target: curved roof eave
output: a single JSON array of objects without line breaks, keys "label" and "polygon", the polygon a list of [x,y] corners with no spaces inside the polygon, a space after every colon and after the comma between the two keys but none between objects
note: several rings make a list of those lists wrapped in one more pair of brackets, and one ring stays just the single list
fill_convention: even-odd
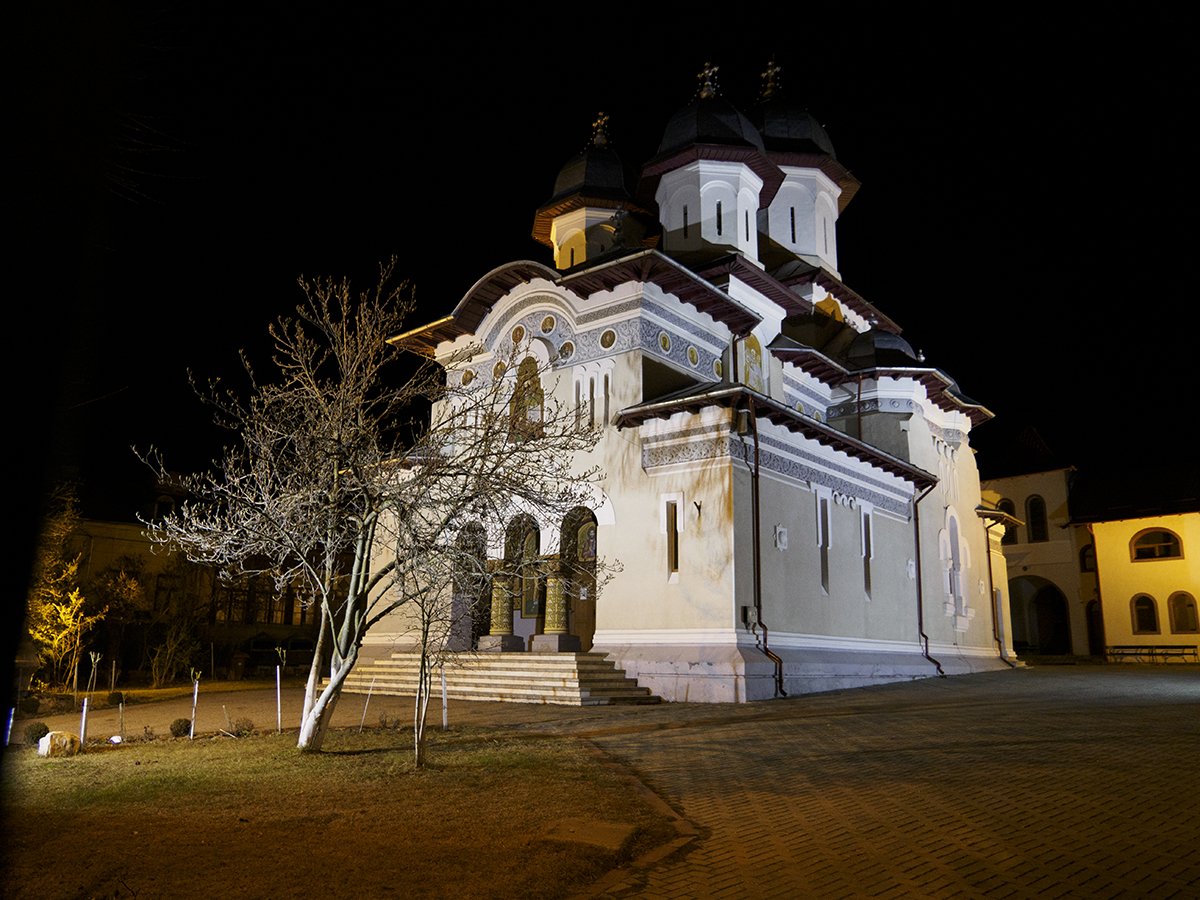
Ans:
[{"label": "curved roof eave", "polygon": [[826,445],[907,481],[918,487],[933,486],[938,480],[935,475],[788,407],[769,397],[742,385],[726,385],[717,388],[699,391],[694,394],[636,405],[621,411],[614,420],[618,428],[631,427],[655,418],[667,418],[678,412],[692,411],[711,406],[732,407],[742,399],[753,400],[756,415],[821,444]]},{"label": "curved roof eave", "polygon": [[433,353],[438,343],[474,333],[498,300],[518,285],[540,278],[584,296],[611,289],[626,282],[651,282],[724,325],[734,334],[745,335],[761,320],[759,316],[714,285],[654,249],[647,249],[564,275],[536,261],[517,261],[497,267],[479,279],[466,293],[450,315],[389,339],[389,343],[429,355]]},{"label": "curved roof eave", "polygon": [[982,405],[960,393],[954,380],[939,369],[911,367],[881,367],[853,372],[850,377],[866,374],[914,379],[925,387],[931,400],[944,411],[962,411],[971,421],[973,427],[995,418],[995,414]]}]

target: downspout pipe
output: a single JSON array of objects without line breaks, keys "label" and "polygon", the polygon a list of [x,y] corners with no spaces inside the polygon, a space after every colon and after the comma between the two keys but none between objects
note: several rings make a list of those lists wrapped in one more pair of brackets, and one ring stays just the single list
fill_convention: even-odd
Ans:
[{"label": "downspout pipe", "polygon": [[985,536],[987,541],[988,569],[988,585],[991,598],[992,626],[994,640],[997,646],[1000,660],[1011,668],[1017,668],[1017,664],[1006,656],[1003,640],[999,630],[999,617],[998,600],[994,584],[994,578],[992,562],[991,542],[991,529],[1002,522],[998,521],[992,521],[985,525]]},{"label": "downspout pipe", "polygon": [[945,673],[939,661],[930,655],[928,647],[929,638],[924,631],[923,612],[923,594],[922,561],[919,516],[919,504],[935,487],[936,483],[927,488],[914,500],[913,507],[914,537],[917,591],[917,614],[918,630],[921,641],[923,657],[934,665],[939,676],[945,677]]},{"label": "downspout pipe", "polygon": [[[752,628],[758,648],[775,664],[775,697],[787,697],[784,685],[783,660],[769,648],[769,628],[763,619],[762,608],[761,567],[760,490],[760,463],[759,440],[755,402],[753,395],[748,395],[750,425],[754,443],[754,452],[752,472],[752,530],[754,567],[753,586],[753,594],[755,613],[755,622]],[[761,641],[758,640],[757,628],[761,625],[762,629]]]}]

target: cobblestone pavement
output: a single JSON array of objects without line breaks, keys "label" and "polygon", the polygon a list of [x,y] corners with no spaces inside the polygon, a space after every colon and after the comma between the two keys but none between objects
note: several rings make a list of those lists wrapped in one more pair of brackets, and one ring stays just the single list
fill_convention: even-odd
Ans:
[{"label": "cobblestone pavement", "polygon": [[606,897],[1200,897],[1200,667],[1088,667],[1043,668],[957,677],[733,707],[685,708],[659,722],[591,732],[592,741],[624,762],[701,832],[671,859],[615,875],[597,893]]},{"label": "cobblestone pavement", "polygon": [[[591,892],[594,897],[768,898],[909,897],[1200,897],[1200,665],[1049,666],[906,683],[751,704],[576,708],[492,703],[450,703],[451,723],[508,727],[579,735],[637,776],[677,818],[682,837],[662,853],[612,873]],[[261,727],[275,725],[275,690],[201,694],[197,725],[202,732],[224,727],[224,717],[250,716]],[[128,707],[126,728],[135,735],[147,724],[162,735],[173,718],[190,714],[189,698]],[[366,721],[411,715],[411,699],[372,697]],[[347,695],[338,706],[335,725],[356,725],[363,720],[363,697]],[[296,726],[302,692],[283,689],[284,728]],[[89,733],[110,734],[116,712],[98,710]],[[78,728],[77,715],[47,719],[51,727]],[[430,728],[441,718],[435,701],[430,707]]]}]

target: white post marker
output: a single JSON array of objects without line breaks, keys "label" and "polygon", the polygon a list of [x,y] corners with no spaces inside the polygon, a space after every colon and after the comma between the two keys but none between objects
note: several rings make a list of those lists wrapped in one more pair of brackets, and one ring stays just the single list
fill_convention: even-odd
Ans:
[{"label": "white post marker", "polygon": [[5,738],[5,746],[8,747],[11,734],[15,713],[15,706],[10,709],[10,714],[7,722]]},{"label": "white post marker", "polygon": [[190,727],[189,732],[189,740],[194,739],[194,730],[198,697],[199,679],[194,680],[193,702]]},{"label": "white post marker", "polygon": [[448,713],[447,684],[444,663],[440,667],[441,686],[442,696],[442,724],[443,730],[448,730]]},{"label": "white post marker", "polygon": [[82,708],[80,730],[80,745],[81,749],[85,745],[86,739],[87,714],[88,706],[88,698],[86,695],[82,702]]},{"label": "white post marker", "polygon": [[277,733],[281,733],[281,724],[282,720],[281,715],[281,666],[277,664],[276,671],[277,677],[276,681],[277,693]]},{"label": "white post marker", "polygon": [[375,677],[373,676],[372,681],[370,685],[364,702],[364,706],[362,716],[360,723],[359,734],[362,731],[365,721],[367,709],[375,681]]}]

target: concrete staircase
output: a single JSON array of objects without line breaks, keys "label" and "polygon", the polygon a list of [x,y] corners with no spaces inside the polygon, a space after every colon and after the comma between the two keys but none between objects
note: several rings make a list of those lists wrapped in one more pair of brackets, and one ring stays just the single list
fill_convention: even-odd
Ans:
[{"label": "concrete staircase", "polygon": [[[447,697],[455,699],[583,706],[626,703],[641,704],[657,703],[662,701],[627,676],[601,653],[530,653],[458,653],[446,661]],[[388,658],[360,659],[348,677],[344,688],[346,692],[409,696],[415,694],[420,659],[416,653],[394,653]],[[435,668],[433,691],[440,694],[440,673]]]}]

